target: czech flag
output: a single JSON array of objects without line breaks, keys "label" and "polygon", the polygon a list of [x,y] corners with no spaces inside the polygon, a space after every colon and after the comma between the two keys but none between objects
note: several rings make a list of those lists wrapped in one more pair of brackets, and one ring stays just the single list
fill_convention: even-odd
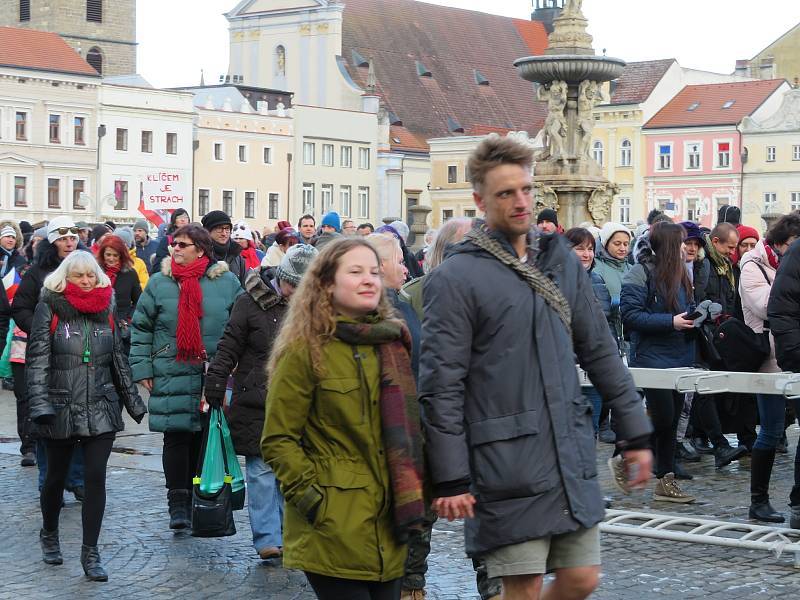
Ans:
[{"label": "czech flag", "polygon": [[21,281],[21,278],[16,268],[12,268],[2,279],[2,283],[5,289],[9,302],[12,301]]}]

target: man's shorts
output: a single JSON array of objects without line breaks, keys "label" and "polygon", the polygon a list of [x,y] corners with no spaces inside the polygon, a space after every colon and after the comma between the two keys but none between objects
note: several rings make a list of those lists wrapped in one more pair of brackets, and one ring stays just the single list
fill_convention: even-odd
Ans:
[{"label": "man's shorts", "polygon": [[588,529],[581,528],[574,532],[532,540],[499,548],[485,555],[485,560],[489,578],[523,575],[534,575],[548,573],[558,569],[601,565],[599,526]]}]

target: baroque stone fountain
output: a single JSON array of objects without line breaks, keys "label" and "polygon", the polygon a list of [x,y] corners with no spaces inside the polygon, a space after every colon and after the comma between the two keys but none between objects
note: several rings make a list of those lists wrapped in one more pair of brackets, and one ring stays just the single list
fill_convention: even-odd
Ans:
[{"label": "baroque stone fountain", "polygon": [[588,221],[600,226],[609,219],[613,199],[620,189],[603,176],[601,167],[592,157],[592,136],[595,123],[593,109],[601,101],[600,84],[620,77],[627,63],[619,59],[596,55],[592,45],[593,37],[586,32],[588,22],[582,12],[583,0],[567,0],[559,17],[555,19],[554,30],[549,37],[549,46],[544,55],[521,58],[514,63],[520,76],[539,85],[537,98],[548,103],[548,112],[543,129],[545,149],[536,157],[534,175],[537,209],[552,208],[558,212],[560,223],[566,228]]}]

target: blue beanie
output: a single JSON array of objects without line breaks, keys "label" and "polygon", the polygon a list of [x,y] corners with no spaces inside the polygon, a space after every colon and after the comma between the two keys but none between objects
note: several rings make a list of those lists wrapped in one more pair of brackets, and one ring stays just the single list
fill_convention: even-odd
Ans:
[{"label": "blue beanie", "polygon": [[686,233],[686,240],[694,239],[699,241],[702,247],[704,244],[704,237],[701,230],[697,224],[691,221],[684,221],[679,224],[685,229]]},{"label": "blue beanie", "polygon": [[337,231],[335,232],[340,232],[341,230],[340,218],[337,212],[331,211],[324,216],[321,223],[321,226],[327,226],[332,227]]}]

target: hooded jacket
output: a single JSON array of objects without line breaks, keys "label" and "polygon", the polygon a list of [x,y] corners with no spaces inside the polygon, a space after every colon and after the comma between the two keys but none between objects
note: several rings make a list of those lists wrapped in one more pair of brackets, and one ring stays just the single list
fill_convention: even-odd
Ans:
[{"label": "hooded jacket", "polygon": [[[503,546],[592,527],[603,519],[604,509],[597,474],[592,409],[583,396],[575,367],[575,355],[616,417],[618,440],[645,439],[651,429],[632,380],[623,364],[586,270],[561,236],[546,235],[533,242],[527,257],[555,282],[570,306],[572,337],[554,310],[514,271],[468,239],[453,246],[447,259],[425,277],[419,390],[432,480],[437,495],[451,496],[470,491],[476,495],[475,518],[465,521],[466,551],[473,557]],[[506,237],[492,231],[495,240],[513,253]]]},{"label": "hooded jacket", "polygon": [[[203,365],[177,361],[176,333],[178,317],[179,287],[171,272],[171,257],[162,260],[161,272],[152,276],[137,305],[132,322],[130,361],[134,382],[153,378],[153,387],[149,401],[149,425],[151,431],[200,431],[202,422],[199,408],[203,382]],[[223,333],[236,297],[242,292],[237,280],[229,271],[226,263],[212,261],[200,281],[203,297],[203,315],[200,325],[203,344],[210,361],[215,356],[218,342]]]},{"label": "hooded jacket", "polygon": [[[52,439],[95,436],[105,433],[122,431],[124,427],[121,410],[123,404],[134,419],[139,423],[147,411],[132,379],[126,356],[123,352],[118,328],[111,328],[108,315],[114,316],[115,304],[113,297],[107,309],[101,313],[85,314],[74,308],[62,294],[45,289],[36,308],[26,354],[26,380],[31,419],[38,424],[39,436]],[[51,334],[53,316],[57,317],[55,332]],[[85,361],[84,354],[87,349],[91,352],[89,362]]]},{"label": "hooded jacket", "polygon": [[11,227],[15,230],[16,236],[16,241],[15,246],[10,252],[0,248],[0,278],[4,276],[14,267],[20,273],[28,263],[22,251],[23,245],[23,236],[19,227],[14,221],[4,220],[0,222],[0,231],[7,226]]},{"label": "hooded jacket", "polygon": [[228,376],[234,372],[233,397],[228,419],[230,429],[237,454],[247,456],[261,456],[260,443],[266,408],[267,382],[266,363],[288,307],[288,301],[273,288],[274,268],[263,268],[250,271],[245,282],[245,293],[238,297],[206,377],[206,388],[209,395],[215,390],[219,396],[225,392]]},{"label": "hooded jacket", "polygon": [[[741,271],[739,285],[744,320],[747,326],[757,333],[762,333],[768,320],[768,306],[770,293],[777,271],[770,263],[764,245],[764,240],[759,240],[754,249],[744,254],[739,263]],[[767,373],[773,372],[780,372],[775,355],[775,340],[770,334],[770,355],[762,365],[759,371]]]}]

